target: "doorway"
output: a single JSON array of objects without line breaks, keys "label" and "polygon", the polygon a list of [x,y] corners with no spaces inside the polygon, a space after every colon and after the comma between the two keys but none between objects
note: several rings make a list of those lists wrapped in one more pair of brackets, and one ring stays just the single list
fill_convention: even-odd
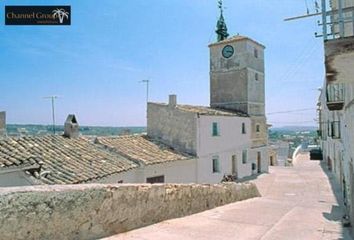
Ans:
[{"label": "doorway", "polygon": [[257,152],[257,173],[261,173],[261,152]]},{"label": "doorway", "polygon": [[237,173],[237,157],[236,155],[232,155],[232,172],[231,170],[232,175],[236,175]]}]

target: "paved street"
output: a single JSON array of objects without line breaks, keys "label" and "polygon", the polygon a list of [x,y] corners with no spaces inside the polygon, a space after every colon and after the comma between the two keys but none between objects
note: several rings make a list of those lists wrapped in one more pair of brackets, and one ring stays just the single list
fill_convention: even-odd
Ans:
[{"label": "paved street", "polygon": [[303,239],[309,240],[322,239],[350,239],[347,227],[343,229],[340,222],[342,215],[342,210],[334,193],[340,194],[337,185],[333,189],[329,178],[323,170],[319,161],[309,161],[307,153],[298,157],[293,167],[272,167],[269,174],[260,175],[255,181],[263,197],[235,203],[224,206],[187,217],[165,221],[157,224],[107,238],[111,240],[126,239],[134,239],[138,240],[147,239],[183,240],[188,239],[261,239],[265,240]]}]

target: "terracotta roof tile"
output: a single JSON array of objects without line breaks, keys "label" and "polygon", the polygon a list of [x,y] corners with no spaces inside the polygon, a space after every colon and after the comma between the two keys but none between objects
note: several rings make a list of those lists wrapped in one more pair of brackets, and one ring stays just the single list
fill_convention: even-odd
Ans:
[{"label": "terracotta roof tile", "polygon": [[240,111],[234,111],[217,108],[212,108],[204,106],[200,106],[184,105],[177,105],[177,108],[181,110],[191,112],[195,112],[201,115],[206,115],[225,116],[234,116],[247,117],[249,116],[245,113]]},{"label": "terracotta roof tile", "polygon": [[105,150],[83,138],[71,139],[56,135],[57,136],[41,136],[33,137],[7,138],[0,140],[0,167],[6,168],[12,166],[19,166],[28,163],[36,163],[43,162],[41,172],[47,172],[46,176],[39,178],[40,182],[47,184],[69,184],[85,182],[96,179],[102,178],[109,175],[132,169],[139,166],[120,155],[111,153]]},{"label": "terracotta roof tile", "polygon": [[[241,111],[223,109],[221,108],[213,108],[205,106],[187,105],[178,104],[177,106],[176,104],[176,108],[182,111],[189,112],[197,113],[201,115],[221,116],[232,116],[245,117],[249,117],[249,115],[248,114]],[[149,102],[149,104],[153,104],[165,106],[168,106],[168,104],[164,103]]]},{"label": "terracotta roof tile", "polygon": [[142,163],[146,165],[157,164],[167,162],[192,159],[193,156],[186,154],[178,152],[166,145],[151,139],[145,135],[125,135],[127,136],[109,137],[97,137],[96,142],[103,145],[111,150],[116,152],[128,158],[133,161]]},{"label": "terracotta roof tile", "polygon": [[248,37],[239,35],[236,35],[219,42],[214,42],[216,43],[209,44],[209,47],[217,45],[229,43],[233,42],[238,41],[248,40],[256,44],[261,46],[261,47],[265,48],[266,47],[262,44]]}]

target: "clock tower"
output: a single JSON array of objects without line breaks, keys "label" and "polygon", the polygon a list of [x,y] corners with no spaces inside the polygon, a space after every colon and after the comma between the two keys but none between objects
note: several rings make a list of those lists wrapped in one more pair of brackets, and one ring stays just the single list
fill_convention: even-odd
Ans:
[{"label": "clock tower", "polygon": [[210,51],[210,103],[211,107],[221,108],[246,112],[251,116],[265,116],[265,96],[264,73],[264,46],[249,38],[238,35],[209,45]]},{"label": "clock tower", "polygon": [[223,16],[222,7],[219,1],[219,8],[221,8],[221,13],[217,24],[217,28],[216,32],[218,41],[209,45],[210,53],[210,106],[213,108],[220,108],[235,111],[240,111],[246,113],[250,116],[252,124],[251,136],[254,147],[266,146],[268,137],[265,113],[265,89],[264,66],[264,46],[256,41],[248,37],[238,35],[228,38],[227,28]]}]

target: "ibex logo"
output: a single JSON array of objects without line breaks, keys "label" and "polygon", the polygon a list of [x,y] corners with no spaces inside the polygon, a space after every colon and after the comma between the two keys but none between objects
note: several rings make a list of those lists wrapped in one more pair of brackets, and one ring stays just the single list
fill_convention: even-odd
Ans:
[{"label": "ibex logo", "polygon": [[59,18],[59,22],[62,24],[64,20],[64,18],[69,19],[69,15],[70,13],[65,11],[62,7],[61,9],[57,9],[52,11],[53,12],[53,16],[54,18],[58,17]]},{"label": "ibex logo", "polygon": [[71,25],[71,6],[5,6],[5,24],[8,25]]}]

